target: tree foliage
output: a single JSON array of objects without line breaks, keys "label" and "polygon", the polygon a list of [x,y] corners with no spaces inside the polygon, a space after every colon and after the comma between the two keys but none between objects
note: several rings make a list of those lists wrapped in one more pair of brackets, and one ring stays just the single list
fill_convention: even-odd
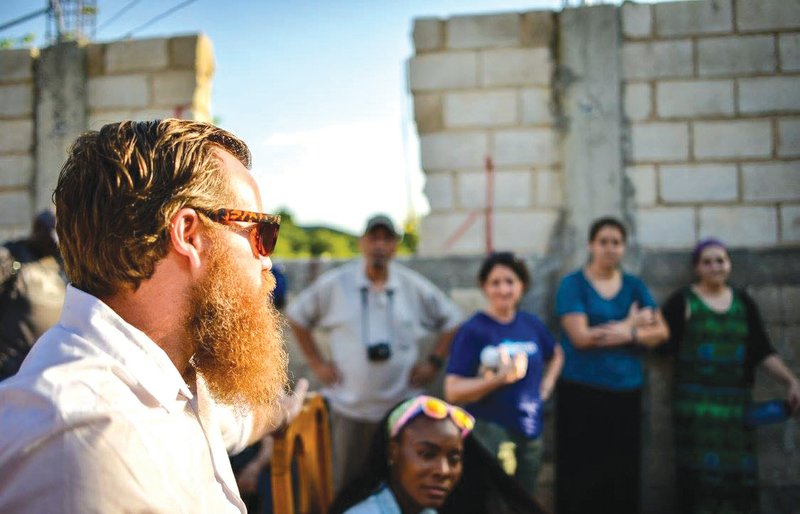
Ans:
[{"label": "tree foliage", "polygon": [[[284,209],[278,212],[282,218],[278,241],[274,254],[277,260],[287,259],[319,257],[335,258],[351,258],[360,255],[358,242],[360,234],[353,234],[336,228],[323,226],[301,226],[296,224],[291,213]],[[416,220],[407,220],[404,225],[404,236],[398,249],[398,254],[407,255],[415,253],[418,238],[416,232]]]}]

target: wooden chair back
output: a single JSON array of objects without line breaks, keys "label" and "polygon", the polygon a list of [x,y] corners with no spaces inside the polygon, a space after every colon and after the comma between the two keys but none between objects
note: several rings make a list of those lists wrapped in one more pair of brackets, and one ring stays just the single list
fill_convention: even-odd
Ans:
[{"label": "wooden chair back", "polygon": [[[333,500],[332,455],[328,411],[322,396],[317,393],[309,393],[301,412],[283,432],[274,435],[274,445],[271,466],[271,478],[274,512],[284,514],[326,514]],[[297,475],[293,478],[293,463]]]}]

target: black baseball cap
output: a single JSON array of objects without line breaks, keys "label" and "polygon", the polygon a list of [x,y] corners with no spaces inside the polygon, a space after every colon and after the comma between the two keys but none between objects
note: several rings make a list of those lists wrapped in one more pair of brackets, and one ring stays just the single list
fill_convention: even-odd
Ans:
[{"label": "black baseball cap", "polygon": [[365,235],[378,227],[382,227],[389,231],[394,237],[399,238],[399,234],[398,234],[392,221],[389,217],[383,214],[377,214],[368,219],[364,232]]}]

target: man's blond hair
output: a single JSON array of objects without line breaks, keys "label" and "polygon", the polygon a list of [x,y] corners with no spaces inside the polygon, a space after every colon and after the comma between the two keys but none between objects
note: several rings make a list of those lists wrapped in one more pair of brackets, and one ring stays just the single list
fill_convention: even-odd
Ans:
[{"label": "man's blond hair", "polygon": [[250,169],[250,152],[245,143],[231,133],[207,123],[172,119],[144,122],[127,121],[105,125],[100,130],[84,133],[75,142],[61,171],[53,197],[56,206],[59,243],[67,275],[73,285],[98,297],[113,295],[123,286],[135,288],[153,275],[156,265],[168,252],[168,230],[171,219],[180,209],[187,206],[208,210],[228,206],[222,204],[233,199],[228,177],[221,172],[222,164],[215,152],[223,148]]}]

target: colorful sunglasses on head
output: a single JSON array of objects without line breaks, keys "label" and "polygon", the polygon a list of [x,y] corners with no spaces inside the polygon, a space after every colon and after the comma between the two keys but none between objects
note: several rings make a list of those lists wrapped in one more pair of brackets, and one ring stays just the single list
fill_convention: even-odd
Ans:
[{"label": "colorful sunglasses on head", "polygon": [[419,414],[423,414],[432,419],[440,420],[449,417],[461,431],[461,438],[465,437],[474,427],[475,421],[473,417],[463,409],[449,404],[438,398],[426,395],[420,395],[403,402],[394,409],[387,420],[387,428],[390,438],[396,437],[400,430]]}]

